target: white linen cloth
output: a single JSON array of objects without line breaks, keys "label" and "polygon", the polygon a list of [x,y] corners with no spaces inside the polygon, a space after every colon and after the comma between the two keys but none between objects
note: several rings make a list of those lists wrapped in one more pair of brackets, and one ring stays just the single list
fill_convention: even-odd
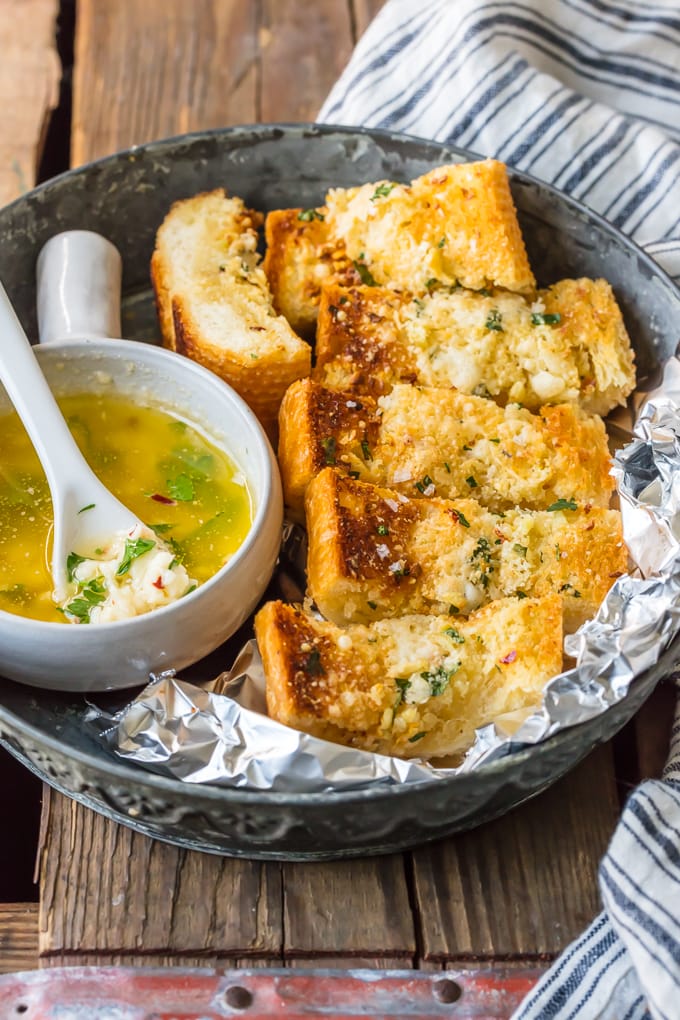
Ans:
[{"label": "white linen cloth", "polygon": [[[680,4],[675,0],[517,0],[388,0],[355,48],[351,61],[319,112],[318,121],[391,129],[468,148],[483,157],[492,156],[557,186],[600,213],[644,248],[680,284]],[[645,782],[630,796],[598,875],[604,910],[585,933],[564,952],[515,1013],[515,1020],[641,1020],[646,1017],[680,1019],[680,713],[676,713],[671,756],[662,780]]]}]

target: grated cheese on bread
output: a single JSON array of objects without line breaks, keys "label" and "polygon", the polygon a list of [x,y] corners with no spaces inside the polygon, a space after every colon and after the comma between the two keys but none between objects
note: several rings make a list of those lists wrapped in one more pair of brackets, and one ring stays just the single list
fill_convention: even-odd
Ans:
[{"label": "grated cheese on bread", "polygon": [[326,220],[330,233],[344,245],[348,256],[368,283],[369,277],[378,284],[422,294],[435,282],[449,286],[458,284],[473,289],[496,286],[521,293],[531,293],[535,286],[514,206],[505,165],[495,160],[488,160],[442,166],[432,170],[406,185],[383,181],[348,189],[332,189],[326,196]]},{"label": "grated cheese on bread", "polygon": [[507,510],[502,516],[491,513],[474,500],[410,499],[393,490],[356,481],[328,466],[308,484],[305,503],[308,539],[308,593],[325,617],[341,626],[412,613],[469,613],[482,605],[506,596],[533,597],[557,592],[563,596],[564,630],[570,633],[595,614],[615,578],[627,570],[627,552],[623,540],[620,512],[591,506],[576,510],[546,511]]},{"label": "grated cheese on bread", "polygon": [[512,404],[503,409],[490,400],[449,390],[396,384],[389,393],[377,399],[329,390],[307,378],[291,385],[282,402],[280,416],[279,460],[287,506],[298,519],[302,519],[304,494],[310,480],[328,465],[360,480],[388,486],[413,498],[436,496],[450,499],[471,496],[490,509],[500,512],[516,506],[531,509],[546,509],[559,500],[607,507],[613,487],[605,428],[600,417],[586,415],[575,405],[545,406],[538,415]]},{"label": "grated cheese on bread", "polygon": [[331,281],[324,286],[319,309],[314,378],[330,388],[380,394],[388,391],[394,382],[406,381],[432,387],[455,387],[465,393],[483,393],[503,403],[518,402],[535,411],[546,403],[578,402],[590,413],[605,414],[624,401],[635,386],[634,356],[622,316],[611,288],[605,280],[565,280],[537,293],[535,301],[504,291],[481,293],[462,289],[436,289],[420,298],[379,287],[348,288]]},{"label": "grated cheese on bread", "polygon": [[164,345],[196,360],[225,380],[243,397],[272,436],[275,432],[277,413],[282,396],[292,381],[309,374],[311,363],[311,348],[295,334],[283,316],[275,314],[270,291],[257,251],[257,230],[262,216],[246,208],[240,198],[228,198],[222,188],[174,203],[158,231],[151,269]]},{"label": "grated cheese on bread", "polygon": [[527,710],[539,703],[545,682],[562,669],[562,612],[559,595],[549,595],[539,599],[505,599],[482,608],[468,618],[412,615],[344,628],[317,619],[297,607],[277,602],[266,603],[255,618],[255,631],[264,666],[268,712],[277,721],[322,738],[371,751],[400,756],[432,758],[462,754],[472,743],[475,729],[507,713]]}]

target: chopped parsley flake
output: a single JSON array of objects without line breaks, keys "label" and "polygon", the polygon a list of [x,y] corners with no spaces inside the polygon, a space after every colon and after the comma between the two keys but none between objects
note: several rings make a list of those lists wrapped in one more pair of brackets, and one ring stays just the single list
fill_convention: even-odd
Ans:
[{"label": "chopped parsley flake", "polygon": [[86,511],[94,508],[96,504],[95,503],[91,503],[81,508],[78,512],[78,514],[80,514]]},{"label": "chopped parsley flake", "polygon": [[470,525],[461,510],[452,510],[451,512],[454,519],[464,527],[469,528]]},{"label": "chopped parsley flake", "polygon": [[321,442],[324,453],[324,457],[326,465],[334,465],[336,462],[336,439],[333,437],[326,437]]},{"label": "chopped parsley flake", "polygon": [[373,610],[377,609],[377,604],[375,601],[369,600],[368,601],[368,606]]},{"label": "chopped parsley flake", "polygon": [[449,684],[451,678],[457,671],[460,667],[460,663],[456,663],[452,668],[447,670],[443,666],[439,666],[436,670],[423,672],[419,675],[429,683],[432,697],[439,696],[445,691]]},{"label": "chopped parsley flake", "polygon": [[421,481],[415,483],[416,488],[421,494],[425,494],[425,492],[429,487],[433,485],[433,482],[429,475],[426,474]]},{"label": "chopped parsley flake", "polygon": [[80,586],[77,596],[65,606],[65,612],[77,619],[82,623],[89,623],[92,609],[106,600],[106,593],[103,577],[97,577]]},{"label": "chopped parsley flake", "polygon": [[485,328],[490,331],[504,331],[502,323],[502,316],[498,309],[493,309],[489,314],[485,324]]},{"label": "chopped parsley flake", "polygon": [[466,482],[471,488],[475,488],[479,486],[474,476],[471,475],[466,478]]},{"label": "chopped parsley flake", "polygon": [[523,591],[518,589],[514,594],[519,599],[524,599],[528,597],[526,592]]},{"label": "chopped parsley flake", "polygon": [[370,199],[372,202],[377,200],[378,198],[385,197],[394,189],[395,185],[394,183],[389,183],[385,182],[377,186],[373,194]]},{"label": "chopped parsley flake", "polygon": [[492,438],[491,437],[489,441],[493,443],[498,444],[500,443],[500,439],[496,437]]},{"label": "chopped parsley flake", "polygon": [[146,553],[156,546],[155,540],[140,538],[138,539],[126,539],[125,547],[122,559],[116,572],[116,576],[121,576],[128,572],[133,561]]},{"label": "chopped parsley flake", "polygon": [[426,736],[426,731],[422,731],[417,733],[413,736],[409,738],[409,742],[413,743],[418,741]]},{"label": "chopped parsley flake", "polygon": [[359,479],[360,477],[360,472],[355,470],[352,470],[348,471],[349,478],[350,477],[354,479]]},{"label": "chopped parsley flake", "polygon": [[378,286],[377,282],[374,278],[365,262],[363,260],[363,254],[359,260],[353,260],[353,265],[361,280],[362,284],[369,286]]},{"label": "chopped parsley flake", "polygon": [[73,582],[76,569],[80,563],[84,562],[85,557],[81,556],[74,552],[70,552],[67,557],[67,561],[66,565],[68,580]]},{"label": "chopped parsley flake", "polygon": [[479,581],[485,589],[488,588],[490,581],[490,574],[495,571],[492,564],[491,547],[489,541],[482,535],[478,540],[471,557],[471,562],[480,561],[477,565],[479,566]]},{"label": "chopped parsley flake", "polygon": [[460,611],[458,606],[454,605],[455,604],[451,604],[449,605],[448,614],[451,615],[458,615]]},{"label": "chopped parsley flake", "polygon": [[514,552],[526,559],[527,553],[527,547],[522,545],[518,543],[514,543],[513,548]]},{"label": "chopped parsley flake", "polygon": [[383,523],[379,523],[377,527],[377,533],[382,536],[385,536],[389,534],[389,529],[387,525]]},{"label": "chopped parsley flake", "polygon": [[362,440],[360,445],[361,445],[362,454],[364,460],[368,461],[372,460],[371,452],[367,440]]},{"label": "chopped parsley flake", "polygon": [[575,598],[582,598],[581,594],[575,587],[568,583],[564,583],[558,591],[570,594]]},{"label": "chopped parsley flake", "polygon": [[443,248],[446,242],[446,237],[442,236],[437,245],[437,248],[441,249],[442,248]]},{"label": "chopped parsley flake", "polygon": [[444,633],[448,635],[455,644],[463,644],[465,641],[465,639],[456,628],[451,627],[445,629]]},{"label": "chopped parsley flake", "polygon": [[448,462],[444,462],[444,466],[447,472],[447,473],[451,473],[451,469],[449,464]]},{"label": "chopped parsley flake", "polygon": [[325,671],[321,663],[321,658],[319,650],[314,647],[307,657],[302,667],[305,673],[311,676],[323,675]]},{"label": "chopped parsley flake", "polygon": [[560,323],[561,319],[561,313],[532,313],[531,318],[532,325],[538,326],[539,325],[556,325]]},{"label": "chopped parsley flake", "polygon": [[436,278],[429,278],[425,283],[425,288],[429,291],[431,290],[440,284],[440,281]]},{"label": "chopped parsley flake", "polygon": [[403,678],[395,678],[395,684],[398,689],[397,699],[394,708],[398,707],[404,699],[407,692],[410,686],[410,680]]},{"label": "chopped parsley flake", "polygon": [[572,499],[567,499],[561,498],[546,509],[549,511],[576,510],[577,506],[576,502]]},{"label": "chopped parsley flake", "polygon": [[297,220],[304,222],[309,222],[315,220],[324,221],[324,215],[315,208],[309,208],[311,209],[301,210],[298,214]]},{"label": "chopped parsley flake", "polygon": [[174,479],[170,479],[166,481],[167,489],[171,498],[183,502],[191,502],[194,498],[194,487],[192,479],[186,474],[180,474]]}]

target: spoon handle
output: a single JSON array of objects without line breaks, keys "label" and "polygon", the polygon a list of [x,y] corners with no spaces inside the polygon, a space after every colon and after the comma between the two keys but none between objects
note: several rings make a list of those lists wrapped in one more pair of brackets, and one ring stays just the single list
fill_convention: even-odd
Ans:
[{"label": "spoon handle", "polygon": [[29,341],[4,288],[0,282],[0,380],[4,386],[11,401],[20,417],[43,466],[53,498],[64,479],[57,474],[59,464],[64,460],[64,450],[69,456],[76,445],[38,363]]},{"label": "spoon handle", "polygon": [[39,342],[45,344],[67,339],[117,338],[121,336],[121,294],[122,260],[118,249],[101,234],[84,230],[71,230],[54,235],[45,243],[38,257],[36,269]]},{"label": "spoon handle", "polygon": [[[113,531],[132,528],[138,523],[136,517],[105,488],[86,462],[71,434],[39,365],[34,352],[4,289],[0,283],[0,379],[24,425],[44,469],[52,498],[54,517],[52,576],[57,598],[65,592],[68,580],[66,562],[69,551],[74,549],[76,542],[95,545],[100,538],[110,536]],[[91,548],[74,551],[91,552]],[[79,516],[86,507],[88,512]]]}]

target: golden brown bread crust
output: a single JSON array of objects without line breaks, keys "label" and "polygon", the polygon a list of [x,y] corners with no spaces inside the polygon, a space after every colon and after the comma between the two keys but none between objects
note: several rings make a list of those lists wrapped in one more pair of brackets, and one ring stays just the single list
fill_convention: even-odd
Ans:
[{"label": "golden brown bread crust", "polygon": [[635,384],[634,358],[631,345],[612,288],[603,280],[564,280],[537,293],[535,301],[507,292],[437,288],[419,298],[382,287],[345,287],[332,280],[324,285],[319,308],[314,378],[329,388],[378,395],[388,392],[394,382],[410,382],[425,386],[454,387],[465,393],[483,393],[504,404],[517,401],[533,411],[548,403],[578,402],[587,412],[604,414],[625,401]]},{"label": "golden brown bread crust", "polygon": [[349,264],[341,245],[330,237],[323,208],[305,210],[297,208],[271,211],[265,219],[266,250],[263,265],[271,290],[275,309],[286,318],[296,333],[308,340],[314,338],[321,287],[325,280],[337,277],[346,279],[345,271]]},{"label": "golden brown bread crust", "polygon": [[305,503],[308,538],[308,592],[324,616],[340,626],[412,613],[446,613],[451,609],[464,615],[488,602],[511,595],[534,597],[554,593],[563,595],[565,632],[572,632],[595,613],[615,579],[627,570],[627,552],[623,541],[621,515],[617,511],[590,506],[574,511],[534,511],[508,510],[502,517],[486,510],[475,500],[408,499],[394,490],[353,480],[329,467],[322,470],[308,485]]},{"label": "golden brown bread crust", "polygon": [[406,757],[438,757],[462,754],[472,743],[475,729],[508,712],[527,710],[539,702],[544,684],[562,668],[561,599],[553,594],[540,599],[506,599],[490,604],[468,617],[414,615],[341,629],[307,614],[297,607],[271,601],[256,615],[255,630],[264,666],[268,712],[277,721],[326,739],[377,752]]},{"label": "golden brown bread crust", "polygon": [[489,400],[448,390],[398,385],[380,399],[327,390],[308,378],[292,384],[281,405],[279,455],[286,502],[298,519],[302,519],[304,493],[311,478],[328,465],[360,480],[389,486],[410,497],[437,496],[452,499],[470,496],[496,512],[511,508],[546,509],[559,499],[607,507],[613,487],[606,433],[602,421],[597,416],[587,416],[572,404],[543,407],[540,416],[512,405],[504,409]]},{"label": "golden brown bread crust", "polygon": [[228,197],[222,188],[174,203],[158,231],[151,271],[164,345],[203,364],[233,386],[252,408],[273,439],[275,435],[278,410],[283,393],[293,380],[309,374],[311,363],[311,348],[292,331],[283,317],[275,315],[267,282],[257,254],[257,231],[262,215],[246,208],[240,199]]},{"label": "golden brown bread crust", "polygon": [[343,242],[350,260],[363,266],[363,275],[368,274],[380,285],[387,285],[416,294],[423,294],[433,281],[449,286],[457,284],[476,290],[489,286],[497,286],[521,293],[531,293],[535,286],[514,206],[505,164],[490,160],[437,167],[413,181],[410,186],[383,181],[348,189],[332,189],[326,197],[326,221],[333,236]]}]

